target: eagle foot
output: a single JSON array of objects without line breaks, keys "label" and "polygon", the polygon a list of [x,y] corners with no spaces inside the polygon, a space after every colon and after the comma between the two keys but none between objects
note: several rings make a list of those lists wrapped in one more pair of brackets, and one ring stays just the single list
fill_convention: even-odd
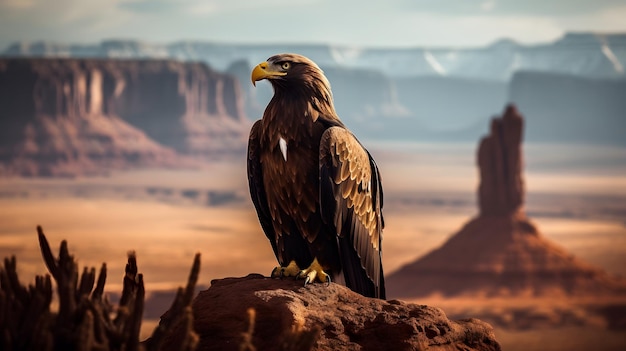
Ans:
[{"label": "eagle foot", "polygon": [[284,277],[292,277],[290,276],[296,277],[300,274],[301,270],[298,266],[295,261],[292,260],[286,267],[278,266],[273,269],[271,273],[271,277],[274,278],[278,278],[282,279]]},{"label": "eagle foot", "polygon": [[301,278],[305,278],[304,286],[310,283],[313,283],[316,279],[320,282],[330,284],[331,280],[330,275],[325,272],[322,267],[317,260],[316,257],[308,268],[300,271],[296,277],[297,279]]}]

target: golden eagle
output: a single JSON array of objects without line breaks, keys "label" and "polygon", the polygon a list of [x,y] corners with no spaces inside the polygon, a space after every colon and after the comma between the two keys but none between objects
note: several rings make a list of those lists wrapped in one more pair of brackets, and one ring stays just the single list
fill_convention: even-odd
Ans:
[{"label": "golden eagle", "polygon": [[295,54],[278,54],[256,66],[251,73],[252,83],[267,78],[273,87],[274,94],[263,115],[252,127],[249,139],[247,164],[250,193],[262,227],[271,244],[280,265],[273,270],[272,277],[292,276],[305,279],[305,284],[315,281],[340,283],[365,296],[386,299],[381,254],[382,230],[384,225],[382,213],[383,195],[380,175],[376,164],[369,153],[339,119],[334,107],[330,85],[322,70],[311,59]]}]

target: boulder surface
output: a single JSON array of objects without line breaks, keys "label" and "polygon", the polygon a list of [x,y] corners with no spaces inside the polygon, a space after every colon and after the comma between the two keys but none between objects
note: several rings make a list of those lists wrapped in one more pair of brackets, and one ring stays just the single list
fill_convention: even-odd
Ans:
[{"label": "boulder surface", "polygon": [[197,350],[237,350],[244,341],[246,332],[250,327],[249,308],[254,310],[254,325],[250,340],[257,350],[269,350],[292,349],[284,346],[290,335],[299,331],[318,331],[312,350],[500,350],[500,346],[496,340],[491,325],[476,319],[468,319],[456,321],[449,320],[441,309],[422,305],[411,304],[396,300],[387,301],[364,297],[338,284],[310,284],[304,287],[302,280],[267,278],[257,274],[252,274],[242,278],[229,278],[212,281],[210,288],[199,293],[193,303],[195,330],[201,338]]}]

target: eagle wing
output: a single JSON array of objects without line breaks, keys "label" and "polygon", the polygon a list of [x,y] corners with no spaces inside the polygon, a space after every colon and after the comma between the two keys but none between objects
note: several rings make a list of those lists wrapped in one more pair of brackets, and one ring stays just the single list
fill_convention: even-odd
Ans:
[{"label": "eagle wing", "polygon": [[263,177],[259,152],[260,148],[259,138],[261,125],[261,120],[257,120],[251,129],[248,144],[247,173],[250,193],[252,201],[254,205],[261,225],[264,232],[268,238],[272,246],[274,253],[278,258],[278,252],[275,231],[272,223],[272,219],[263,182]]},{"label": "eagle wing", "polygon": [[354,290],[361,291],[366,295],[385,298],[384,278],[381,261],[381,251],[382,231],[384,224],[382,215],[383,197],[381,181],[377,166],[369,153],[348,130],[342,127],[331,127],[322,134],[320,146],[320,201],[322,217],[326,223],[335,229],[346,284]]}]

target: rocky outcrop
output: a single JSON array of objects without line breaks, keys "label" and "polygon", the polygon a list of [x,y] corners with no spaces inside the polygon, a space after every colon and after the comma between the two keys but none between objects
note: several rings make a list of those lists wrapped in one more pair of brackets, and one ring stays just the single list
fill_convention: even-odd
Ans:
[{"label": "rocky outcrop", "polygon": [[515,103],[518,108],[527,115],[527,141],[536,142],[584,144],[589,143],[596,144],[626,146],[626,139],[623,132],[626,128],[626,120],[623,116],[626,109],[626,75],[622,74],[616,79],[599,79],[544,72],[526,72],[517,72],[512,78],[508,90],[508,100]]},{"label": "rocky outcrop", "polygon": [[491,122],[490,134],[481,140],[477,156],[478,167],[480,171],[480,183],[478,195],[480,214],[484,216],[510,216],[521,213],[524,200],[524,183],[522,175],[522,160],[521,145],[523,129],[523,120],[515,107],[511,105],[506,108],[502,118],[494,118]]},{"label": "rocky outcrop", "polygon": [[297,52],[313,59],[319,66],[358,68],[379,71],[390,77],[406,77],[443,75],[455,78],[468,78],[484,81],[506,81],[517,71],[537,71],[569,74],[597,78],[623,79],[626,59],[626,33],[571,32],[551,43],[541,43],[533,45],[523,45],[509,39],[501,39],[485,47],[465,48],[436,48],[428,47],[384,48],[311,44],[240,44],[194,41],[181,41],[168,44],[160,44],[128,40],[111,40],[90,44],[53,43],[47,42],[16,42],[0,52],[2,56],[31,56],[155,58],[174,57],[183,60],[202,60],[223,71],[234,61],[243,59],[254,65],[279,52]]},{"label": "rocky outcrop", "polygon": [[479,216],[466,224],[443,245],[417,260],[402,267],[387,278],[387,288],[388,296],[399,298],[408,298],[438,294],[446,296],[518,296],[523,297],[546,296],[596,296],[626,293],[626,284],[612,277],[602,270],[579,259],[543,237],[533,223],[525,217]]},{"label": "rocky outcrop", "polygon": [[312,350],[501,350],[489,324],[473,319],[450,321],[440,309],[421,305],[411,304],[396,300],[388,301],[363,297],[340,285],[312,284],[303,287],[302,282],[291,279],[280,280],[267,278],[257,274],[241,278],[230,278],[212,281],[210,289],[200,293],[193,302],[194,328],[200,339],[197,350],[240,350],[239,346],[249,337],[243,333],[251,327],[247,309],[254,309],[255,319],[250,341],[259,350],[280,350],[286,335],[295,331],[320,330]]},{"label": "rocky outcrop", "polygon": [[[626,61],[626,34],[570,33],[554,43],[526,46],[504,39],[484,48],[452,49],[414,48],[398,49],[361,48],[321,45],[254,45],[204,42],[182,42],[160,44],[123,40],[114,40],[91,44],[50,43],[46,42],[15,43],[0,53],[0,57],[76,57],[140,59],[166,59],[189,61],[202,61],[217,70],[235,75],[243,89],[246,113],[253,120],[260,118],[267,103],[273,94],[271,85],[265,82],[253,88],[250,82],[250,70],[252,66],[279,52],[296,52],[311,58],[324,69],[332,85],[336,109],[343,121],[362,139],[419,140],[425,142],[473,142],[483,133],[486,116],[510,100],[529,116],[525,140],[554,143],[587,143],[625,146],[626,142],[622,132],[626,127],[626,119],[622,118],[626,105],[626,77],[623,66]],[[576,50],[563,49],[574,46]]]},{"label": "rocky outcrop", "polygon": [[236,60],[229,65],[225,72],[235,77],[240,83],[245,96],[245,110],[248,117],[253,120],[260,119],[264,113],[265,107],[273,95],[273,89],[270,84],[258,84],[254,87],[250,82],[250,73],[254,66],[246,60]]},{"label": "rocky outcrop", "polygon": [[438,294],[449,296],[589,296],[626,294],[626,283],[575,257],[543,237],[536,226],[526,217],[523,208],[525,194],[522,170],[522,154],[521,150],[523,119],[514,106],[508,106],[502,116],[492,121],[490,134],[481,141],[477,155],[481,178],[478,193],[480,215],[473,219],[441,246],[415,261],[404,266],[387,277],[387,292],[389,297],[408,298]]},{"label": "rocky outcrop", "polygon": [[23,139],[12,145],[3,145],[0,157],[6,161],[0,165],[0,175],[38,176],[71,177],[79,175],[92,175],[107,174],[110,170],[140,167],[175,167],[183,165],[191,165],[190,161],[178,159],[176,152],[155,142],[138,129],[132,127],[117,117],[95,115],[85,120],[79,121],[66,118],[54,118],[38,117],[26,126],[23,132]]},{"label": "rocky outcrop", "polygon": [[162,60],[40,59],[0,59],[0,161],[3,165],[3,172],[27,175],[57,175],[67,173],[89,173],[93,170],[142,165],[152,166],[180,164],[178,153],[206,157],[223,155],[227,151],[243,150],[249,126],[246,119],[238,83],[234,77],[216,72],[202,63],[184,63]]}]

